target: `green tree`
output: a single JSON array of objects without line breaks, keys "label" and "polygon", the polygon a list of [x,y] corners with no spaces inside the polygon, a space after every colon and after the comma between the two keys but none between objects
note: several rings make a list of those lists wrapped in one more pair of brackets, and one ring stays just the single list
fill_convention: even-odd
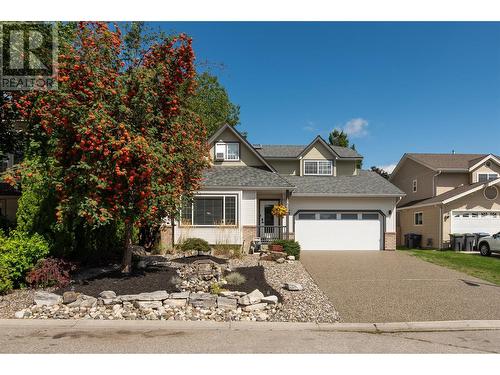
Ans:
[{"label": "green tree", "polygon": [[329,135],[328,139],[330,144],[330,145],[344,147],[349,147],[349,140],[347,134],[342,131],[337,130],[339,129],[334,129]]},{"label": "green tree", "polygon": [[226,90],[220,83],[217,77],[205,72],[197,76],[196,83],[197,85],[194,96],[190,98],[188,105],[193,112],[200,117],[207,130],[207,137],[211,136],[220,126],[227,124],[235,127],[239,122],[240,107],[231,102]]}]

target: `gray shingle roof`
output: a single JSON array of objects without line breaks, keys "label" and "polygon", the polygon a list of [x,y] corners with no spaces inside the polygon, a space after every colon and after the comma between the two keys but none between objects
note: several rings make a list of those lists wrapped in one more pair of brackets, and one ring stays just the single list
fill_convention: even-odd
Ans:
[{"label": "gray shingle roof", "polygon": [[204,172],[202,183],[204,187],[264,187],[274,188],[276,187],[289,188],[293,188],[293,186],[278,174],[260,168],[245,166],[213,166]]},{"label": "gray shingle roof", "polygon": [[323,194],[340,195],[383,195],[405,196],[403,192],[390,182],[374,172],[362,170],[355,176],[338,176],[332,177],[310,176],[288,176],[282,175],[282,177],[289,181],[291,184],[296,186],[292,194],[315,194],[319,195]]},{"label": "gray shingle roof", "polygon": [[[308,145],[260,145],[262,146],[256,150],[264,157],[278,157],[293,158],[298,156]],[[362,156],[355,151],[350,148],[335,146],[330,146],[333,150],[336,153],[342,158],[361,158]]]},{"label": "gray shingle roof", "polygon": [[472,166],[475,162],[476,163],[487,156],[489,154],[459,154],[419,153],[408,153],[407,155],[437,170],[442,169],[460,169],[465,170]]}]

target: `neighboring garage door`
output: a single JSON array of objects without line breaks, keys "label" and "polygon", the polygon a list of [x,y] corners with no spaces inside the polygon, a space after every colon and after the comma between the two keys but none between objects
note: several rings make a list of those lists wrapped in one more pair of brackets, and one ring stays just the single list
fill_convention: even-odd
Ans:
[{"label": "neighboring garage door", "polygon": [[294,216],[295,224],[295,239],[301,244],[301,249],[305,251],[310,250],[380,250],[382,241],[382,218],[379,213],[369,212],[316,212],[312,211],[308,212],[303,211],[298,213]]},{"label": "neighboring garage door", "polygon": [[451,228],[451,233],[478,233],[482,232],[492,234],[500,232],[500,212],[492,211],[452,211]]}]

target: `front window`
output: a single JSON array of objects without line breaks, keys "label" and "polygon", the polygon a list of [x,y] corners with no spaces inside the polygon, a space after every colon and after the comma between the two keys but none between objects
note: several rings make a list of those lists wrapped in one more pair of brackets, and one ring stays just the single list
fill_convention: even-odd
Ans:
[{"label": "front window", "polygon": [[492,181],[498,178],[498,174],[496,173],[479,173],[478,176],[478,182],[483,182]]},{"label": "front window", "polygon": [[181,212],[181,223],[184,225],[207,226],[226,225],[237,225],[237,209],[236,196],[232,195],[233,196],[196,196],[192,201],[186,202],[183,204]]},{"label": "front window", "polygon": [[306,160],[308,161],[304,161],[304,175],[332,175],[332,161],[330,160]]},{"label": "front window", "polygon": [[220,142],[215,145],[215,159],[221,161],[236,161],[240,160],[240,143],[224,143]]},{"label": "front window", "polygon": [[415,222],[414,220],[415,225],[422,225],[423,223],[423,214],[422,212],[418,212],[416,213],[415,214]]}]

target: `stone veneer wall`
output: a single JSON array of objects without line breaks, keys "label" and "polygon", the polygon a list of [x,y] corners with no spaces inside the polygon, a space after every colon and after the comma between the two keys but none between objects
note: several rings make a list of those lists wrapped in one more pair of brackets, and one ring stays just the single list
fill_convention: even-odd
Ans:
[{"label": "stone veneer wall", "polygon": [[257,231],[256,226],[244,226],[242,227],[243,231],[243,252],[245,253],[249,253],[250,244],[252,240],[256,237],[256,233]]},{"label": "stone veneer wall", "polygon": [[161,235],[160,242],[163,249],[171,249],[172,247],[172,227],[170,226],[164,226],[161,231]]},{"label": "stone veneer wall", "polygon": [[384,250],[396,250],[396,233],[394,232],[386,232],[384,238]]}]

